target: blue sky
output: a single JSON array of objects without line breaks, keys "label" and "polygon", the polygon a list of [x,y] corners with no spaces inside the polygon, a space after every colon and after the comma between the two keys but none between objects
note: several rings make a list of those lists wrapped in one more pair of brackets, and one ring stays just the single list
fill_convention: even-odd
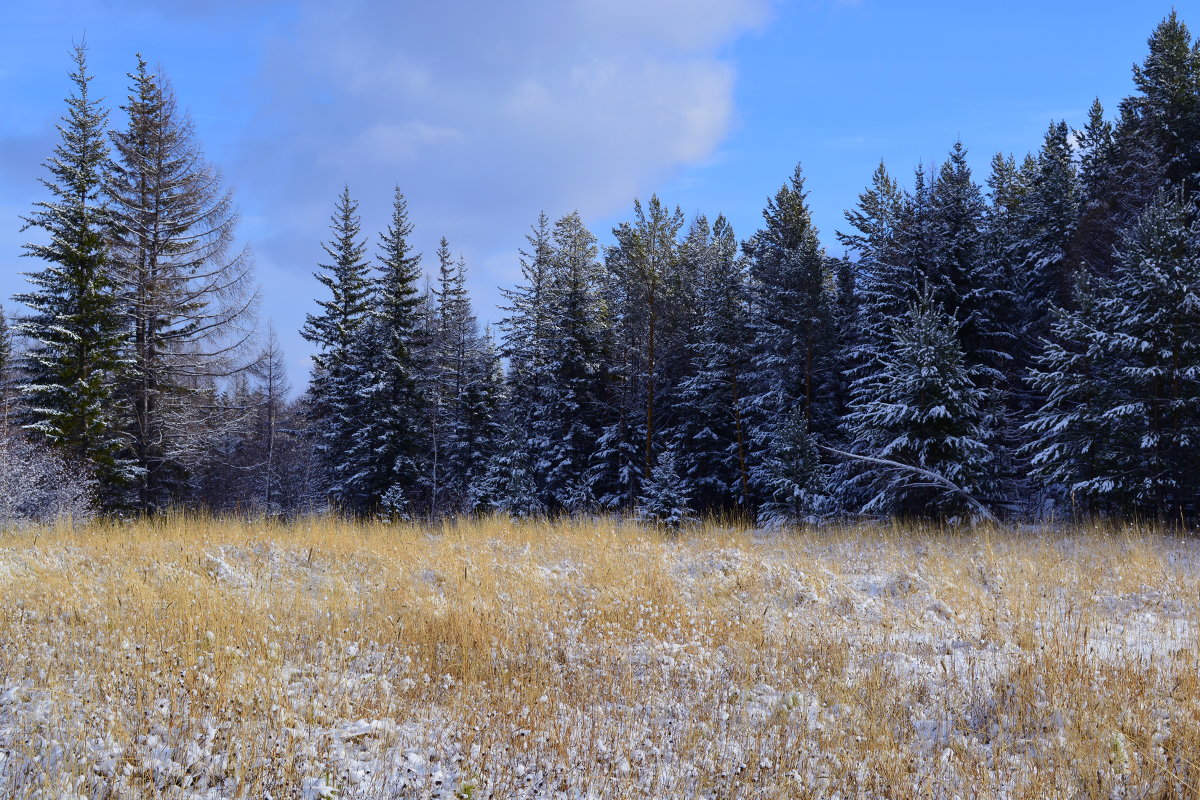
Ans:
[{"label": "blue sky", "polygon": [[[467,259],[477,311],[485,322],[496,318],[497,289],[518,278],[517,250],[539,209],[554,217],[578,208],[604,242],[638,197],[655,193],[688,213],[727,214],[741,238],[757,228],[763,204],[800,161],[805,167],[814,217],[831,252],[841,254],[833,234],[881,158],[905,181],[918,161],[936,162],[961,137],[982,183],[991,154],[1035,150],[1051,119],[1080,125],[1094,96],[1110,110],[1131,90],[1130,66],[1144,57],[1147,35],[1172,6],[1138,2],[886,2],[882,0],[593,0],[391,3],[249,0],[178,0],[174,2],[46,0],[10,6],[0,40],[0,298],[21,290],[32,260],[20,258],[20,215],[44,195],[37,184],[67,92],[70,42],[86,36],[95,85],[112,106],[116,125],[137,50],[171,79],[209,155],[234,189],[243,215],[239,233],[254,251],[263,297],[262,318],[275,321],[299,386],[307,371],[307,347],[297,332],[319,288],[313,277],[334,196],[349,181],[373,240],[386,219],[393,184],[404,189],[428,267],[440,236]],[[1182,18],[1200,31],[1200,2],[1175,4]]]}]

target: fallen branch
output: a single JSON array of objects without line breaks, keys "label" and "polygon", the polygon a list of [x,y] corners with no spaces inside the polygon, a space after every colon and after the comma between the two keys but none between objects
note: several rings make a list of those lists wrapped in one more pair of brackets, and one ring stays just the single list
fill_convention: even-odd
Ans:
[{"label": "fallen branch", "polygon": [[860,455],[847,452],[823,445],[818,445],[819,448],[847,458],[881,465],[917,474],[932,482],[926,486],[943,488],[962,496],[975,511],[984,519],[990,522],[998,524],[999,520],[985,505],[964,489],[943,476],[928,470],[881,457]]}]

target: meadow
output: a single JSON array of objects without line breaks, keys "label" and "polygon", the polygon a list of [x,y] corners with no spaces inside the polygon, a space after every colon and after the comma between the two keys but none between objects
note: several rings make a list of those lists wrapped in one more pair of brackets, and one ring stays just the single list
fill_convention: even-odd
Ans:
[{"label": "meadow", "polygon": [[436,526],[356,524],[323,517],[283,524],[179,516],[132,524],[98,523],[0,533],[0,796],[18,798],[891,798],[1200,797],[1200,542],[1143,527],[1083,526],[1067,530],[862,527],[765,533],[709,524],[671,534],[615,519],[518,523],[497,517]]}]

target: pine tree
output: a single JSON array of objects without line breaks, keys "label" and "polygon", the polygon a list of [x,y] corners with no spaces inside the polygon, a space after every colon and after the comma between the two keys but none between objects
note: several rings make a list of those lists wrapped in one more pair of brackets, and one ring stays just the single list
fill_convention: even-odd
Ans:
[{"label": "pine tree", "polygon": [[25,274],[34,288],[14,297],[31,311],[18,319],[17,332],[30,342],[23,356],[25,425],[32,434],[60,450],[67,459],[83,466],[99,481],[101,499],[109,507],[121,501],[121,487],[137,474],[132,465],[123,458],[116,388],[125,374],[123,325],[116,282],[104,242],[111,219],[101,192],[110,164],[105,135],[107,113],[90,94],[84,46],[74,48],[75,71],[69,75],[75,89],[67,101],[68,111],[58,128],[61,139],[46,165],[51,177],[41,180],[52,199],[36,203],[32,214],[23,218],[24,228],[44,231],[48,242],[26,244],[23,253],[46,264],[38,271]]},{"label": "pine tree", "polygon": [[1076,497],[1101,510],[1120,510],[1170,518],[1195,515],[1200,506],[1200,459],[1196,454],[1200,438],[1200,235],[1194,204],[1179,192],[1155,200],[1123,240],[1112,279],[1098,279],[1093,296],[1082,303],[1080,311],[1064,314],[1055,331],[1064,344],[1049,344],[1034,379],[1050,398],[1030,427],[1037,435],[1035,462],[1044,476],[1062,481]]},{"label": "pine tree", "polygon": [[388,229],[380,236],[380,272],[374,293],[371,315],[361,336],[370,341],[371,355],[359,400],[366,411],[362,425],[353,435],[354,491],[365,507],[392,517],[408,518],[416,504],[422,483],[426,456],[426,404],[420,381],[425,368],[420,359],[425,347],[423,326],[424,300],[417,285],[421,277],[420,255],[413,252],[408,240],[412,233],[405,198],[397,186],[394,194],[392,216]]},{"label": "pine tree", "polygon": [[364,427],[364,407],[360,394],[369,376],[366,369],[367,360],[374,357],[367,350],[366,327],[369,321],[373,285],[356,204],[346,186],[338,199],[331,220],[331,240],[321,246],[332,261],[314,276],[330,291],[330,299],[317,301],[321,311],[307,316],[302,335],[316,347],[309,389],[309,409],[315,451],[325,475],[327,495],[344,510],[353,513],[369,512],[369,499],[355,492],[350,480],[357,472],[356,465],[347,457],[354,449],[356,432]]},{"label": "pine tree", "polygon": [[[930,298],[912,305],[904,318],[894,325],[892,342],[885,350],[874,374],[860,378],[854,385],[854,408],[846,421],[853,440],[860,443],[862,454],[925,470],[955,484],[971,496],[981,500],[988,494],[992,455],[982,421],[982,392],[974,385],[958,336],[959,325]],[[866,513],[913,517],[953,517],[967,514],[972,506],[961,494],[948,490],[913,471],[884,464],[871,464],[858,477],[870,498],[861,509]]]},{"label": "pine tree", "polygon": [[[675,332],[671,328],[670,311],[678,299],[680,261],[677,237],[685,220],[679,208],[671,210],[656,196],[651,196],[646,206],[635,200],[633,221],[619,224],[612,231],[618,243],[606,251],[606,266],[612,278],[612,306],[616,312],[614,321],[622,355],[621,373],[623,398],[620,405],[625,418],[608,431],[613,437],[605,447],[616,458],[618,479],[627,505],[633,505],[640,481],[650,474],[656,461],[656,438],[669,405],[669,399],[659,396],[670,384],[663,355],[665,345]],[[631,459],[635,444],[641,455],[637,461]]]},{"label": "pine tree", "polygon": [[210,407],[194,398],[192,393],[212,380],[223,380],[247,368],[253,359],[245,351],[253,335],[257,297],[248,251],[233,246],[237,214],[231,192],[222,188],[218,171],[204,161],[190,121],[179,109],[169,83],[148,72],[146,63],[139,55],[127,105],[128,127],[111,135],[117,158],[105,187],[111,208],[112,264],[121,281],[122,304],[132,329],[129,354],[131,379],[122,389],[133,412],[125,430],[138,471],[137,505],[150,513],[177,499],[190,465],[185,454],[205,448],[196,436],[218,431],[217,418],[204,419]]}]

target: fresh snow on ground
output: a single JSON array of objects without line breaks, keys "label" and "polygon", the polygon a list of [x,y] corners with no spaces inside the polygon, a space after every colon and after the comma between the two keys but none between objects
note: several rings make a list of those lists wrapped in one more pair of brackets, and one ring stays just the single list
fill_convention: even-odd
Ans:
[{"label": "fresh snow on ground", "polygon": [[[1101,742],[1105,796],[1133,796],[1171,779],[1179,727],[1194,732],[1199,705],[1168,689],[1176,674],[1195,673],[1199,545],[1187,539],[1105,540],[1098,556],[1087,537],[1044,534],[975,537],[768,536],[660,537],[617,532],[596,542],[419,536],[394,546],[381,537],[334,550],[276,539],[156,543],[142,538],[127,552],[80,538],[11,536],[0,550],[0,574],[6,576],[0,681],[0,795],[57,798],[320,798],[887,796],[898,787],[939,797],[1023,797],[1052,785],[1066,795],[1088,791],[1077,750]],[[1161,696],[1129,700],[1128,720],[1111,730],[1089,731],[1085,698],[1063,696],[1043,668],[1074,676],[1106,703],[1105,685],[1126,678],[1164,687]],[[170,616],[175,603],[191,603],[186,615]],[[156,627],[153,614],[184,627]]]}]

